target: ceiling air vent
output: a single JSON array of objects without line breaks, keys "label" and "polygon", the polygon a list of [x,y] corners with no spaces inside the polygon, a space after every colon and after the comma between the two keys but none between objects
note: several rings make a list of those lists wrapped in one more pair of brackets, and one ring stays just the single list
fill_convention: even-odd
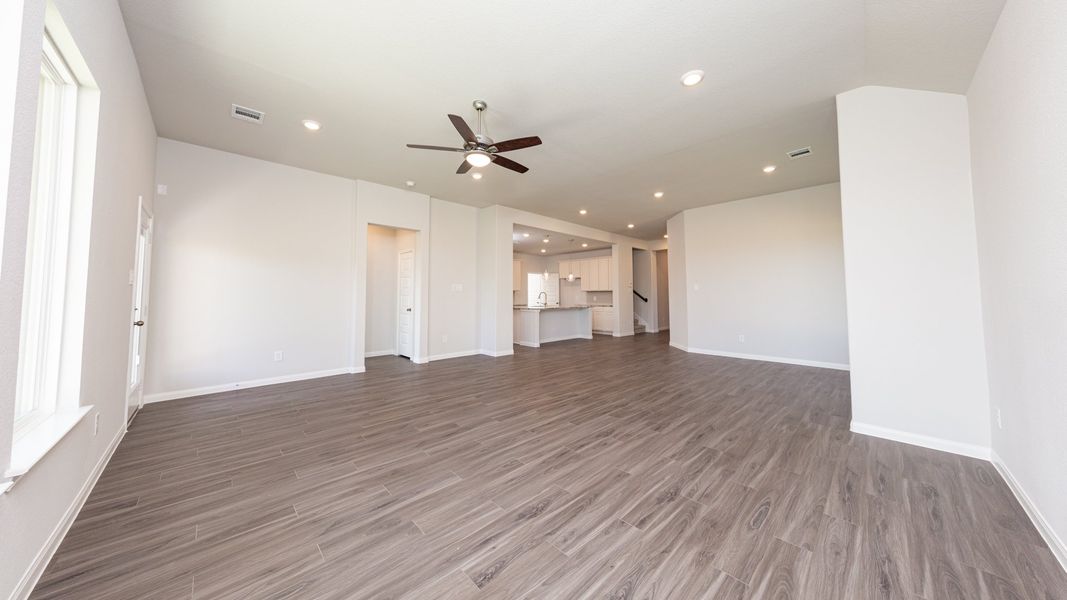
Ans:
[{"label": "ceiling air vent", "polygon": [[787,152],[788,157],[791,160],[804,157],[809,155],[813,152],[810,146],[801,148]]},{"label": "ceiling air vent", "polygon": [[256,123],[261,123],[265,113],[257,110],[233,104],[231,110],[231,116],[236,119]]}]

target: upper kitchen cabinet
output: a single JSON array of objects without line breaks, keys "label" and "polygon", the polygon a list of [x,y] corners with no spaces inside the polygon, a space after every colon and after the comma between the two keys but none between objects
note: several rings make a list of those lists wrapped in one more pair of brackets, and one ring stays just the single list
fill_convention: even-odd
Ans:
[{"label": "upper kitchen cabinet", "polygon": [[603,256],[588,259],[584,259],[577,261],[580,265],[579,270],[581,274],[581,289],[584,291],[610,291],[613,287],[613,280],[611,270],[611,256]]},{"label": "upper kitchen cabinet", "polygon": [[573,274],[575,278],[580,278],[580,273],[578,269],[578,260],[559,260],[559,274],[560,278],[565,279],[570,275]]}]

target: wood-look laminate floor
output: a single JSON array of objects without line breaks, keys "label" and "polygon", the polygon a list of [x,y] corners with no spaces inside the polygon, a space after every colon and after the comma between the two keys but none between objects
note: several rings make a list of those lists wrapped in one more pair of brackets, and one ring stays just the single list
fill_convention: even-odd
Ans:
[{"label": "wood-look laminate floor", "polygon": [[504,358],[470,357],[417,366],[393,357],[369,359],[368,372],[150,405],[138,416],[36,589],[33,599],[261,599],[696,598],[921,599],[1067,598],[1067,579],[1001,478],[989,463],[850,433],[847,372],[688,354],[668,347],[665,334],[557,343]]}]

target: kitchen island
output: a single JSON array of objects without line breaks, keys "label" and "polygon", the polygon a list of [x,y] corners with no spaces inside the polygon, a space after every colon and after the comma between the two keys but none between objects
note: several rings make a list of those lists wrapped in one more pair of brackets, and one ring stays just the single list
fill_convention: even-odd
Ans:
[{"label": "kitchen island", "polygon": [[514,306],[513,343],[529,347],[540,347],[541,344],[571,339],[592,339],[592,320],[591,311],[588,306]]}]

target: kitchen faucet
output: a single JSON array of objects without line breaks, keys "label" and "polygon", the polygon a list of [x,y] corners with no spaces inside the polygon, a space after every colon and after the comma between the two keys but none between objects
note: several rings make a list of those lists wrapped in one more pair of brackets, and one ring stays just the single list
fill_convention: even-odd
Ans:
[{"label": "kitchen faucet", "polygon": [[[547,292],[543,291],[538,294],[538,302],[543,306],[547,306]],[[543,302],[540,300],[542,295],[546,298],[544,300]]]}]

